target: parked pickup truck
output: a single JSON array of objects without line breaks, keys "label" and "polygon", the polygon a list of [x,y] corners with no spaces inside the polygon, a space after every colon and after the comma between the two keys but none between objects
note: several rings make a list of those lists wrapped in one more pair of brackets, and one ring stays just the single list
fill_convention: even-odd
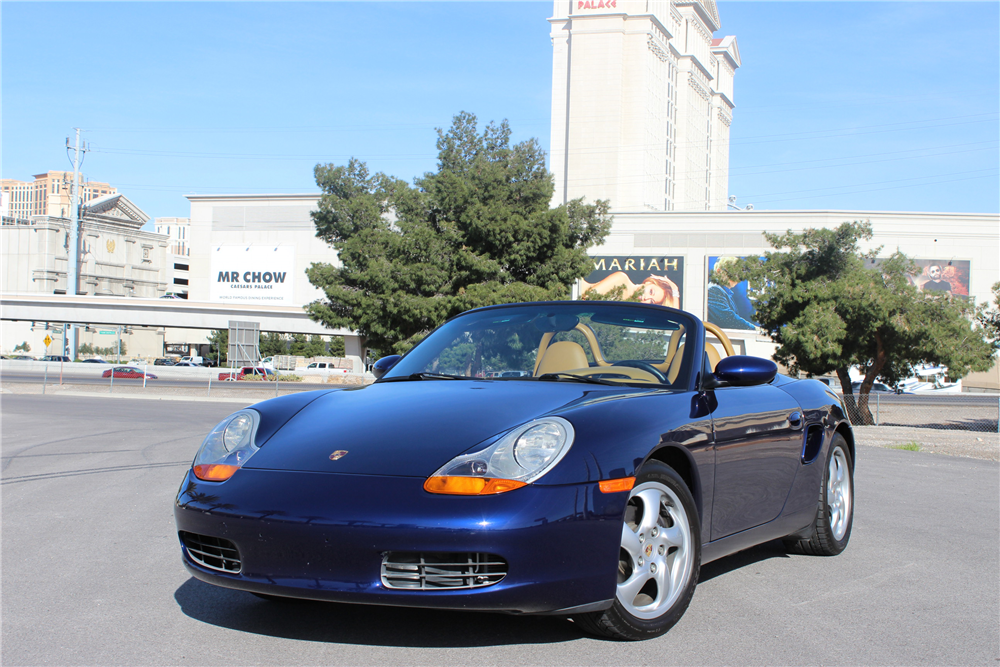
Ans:
[{"label": "parked pickup truck", "polygon": [[273,370],[260,367],[243,367],[237,370],[220,373],[218,377],[219,381],[234,381],[245,380],[249,377],[257,376],[269,381],[276,379],[276,375]]}]

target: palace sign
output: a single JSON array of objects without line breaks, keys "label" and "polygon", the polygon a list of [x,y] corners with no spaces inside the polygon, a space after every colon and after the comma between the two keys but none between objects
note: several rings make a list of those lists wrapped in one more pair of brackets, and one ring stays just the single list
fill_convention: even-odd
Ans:
[{"label": "palace sign", "polygon": [[210,301],[229,303],[293,305],[293,292],[295,269],[294,246],[241,246],[215,246],[211,252]]}]

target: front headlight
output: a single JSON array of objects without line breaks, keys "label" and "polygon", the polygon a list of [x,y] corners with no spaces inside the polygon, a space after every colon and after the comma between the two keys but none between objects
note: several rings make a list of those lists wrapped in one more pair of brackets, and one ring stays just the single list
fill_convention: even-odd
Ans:
[{"label": "front headlight", "polygon": [[217,425],[204,440],[193,462],[193,472],[197,478],[207,481],[226,481],[259,449],[255,444],[254,439],[260,419],[259,414],[255,410],[246,409],[229,416]]},{"label": "front headlight", "polygon": [[471,495],[486,495],[506,492],[534,482],[554,467],[571,448],[575,434],[572,425],[565,419],[558,417],[546,417],[520,426],[505,435],[492,445],[478,452],[459,456],[440,468],[425,482],[424,487],[428,492],[440,494]]}]

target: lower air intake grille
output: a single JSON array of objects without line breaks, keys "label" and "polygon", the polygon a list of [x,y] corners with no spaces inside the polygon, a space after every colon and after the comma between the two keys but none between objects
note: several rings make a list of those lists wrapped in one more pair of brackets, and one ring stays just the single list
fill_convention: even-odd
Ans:
[{"label": "lower air intake grille", "polygon": [[382,560],[381,579],[384,587],[396,589],[452,589],[475,588],[493,585],[502,580],[507,572],[507,562],[502,558],[493,554],[477,553],[420,553],[388,552]]},{"label": "lower air intake grille", "polygon": [[229,573],[239,573],[241,569],[241,562],[238,550],[234,544],[228,540],[181,531],[179,535],[190,557],[197,563],[209,569]]}]

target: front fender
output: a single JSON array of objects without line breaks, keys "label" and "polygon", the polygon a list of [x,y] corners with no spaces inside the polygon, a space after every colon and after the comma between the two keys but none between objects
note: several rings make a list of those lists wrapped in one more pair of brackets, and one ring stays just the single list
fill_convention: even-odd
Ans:
[{"label": "front fender", "polygon": [[576,440],[564,459],[537,483],[548,485],[572,484],[633,476],[654,451],[663,447],[672,446],[695,450],[712,446],[711,418],[697,393],[656,391],[620,396],[579,406],[558,414],[572,423],[576,432]]}]

